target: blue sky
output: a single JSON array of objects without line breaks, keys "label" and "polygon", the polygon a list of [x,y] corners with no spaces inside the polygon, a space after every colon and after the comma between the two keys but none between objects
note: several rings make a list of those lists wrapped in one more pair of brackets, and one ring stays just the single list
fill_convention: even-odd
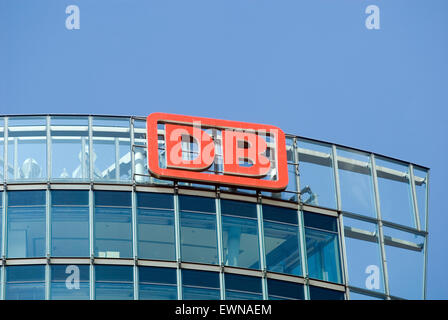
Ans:
[{"label": "blue sky", "polygon": [[[448,267],[447,232],[448,224],[442,192],[448,177],[445,167],[448,151],[447,102],[448,82],[448,2],[444,0],[209,0],[48,0],[42,1],[20,0],[0,0],[0,114],[45,113],[73,113],[145,115],[158,111],[278,125],[286,132],[372,151],[431,167],[430,196],[428,298],[448,298],[448,279],[445,275]],[[78,5],[81,12],[81,29],[68,31],[65,27],[65,7],[72,4]],[[365,26],[365,8],[372,3],[380,8],[381,30],[368,30]]]}]

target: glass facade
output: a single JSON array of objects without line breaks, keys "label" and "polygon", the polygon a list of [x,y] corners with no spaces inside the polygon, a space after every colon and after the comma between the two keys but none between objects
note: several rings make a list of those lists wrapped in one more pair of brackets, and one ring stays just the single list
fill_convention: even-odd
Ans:
[{"label": "glass facade", "polygon": [[[286,136],[289,184],[285,191],[275,193],[216,186],[208,186],[157,179],[148,173],[145,119],[136,117],[54,116],[0,117],[0,249],[2,257],[0,299],[187,299],[336,299],[425,299],[429,169],[371,153],[295,136]],[[164,142],[162,126],[159,135],[160,163],[164,163]],[[216,162],[209,170],[218,170],[222,164],[222,151],[218,150]],[[195,145],[186,144],[189,153],[195,153]]]}]

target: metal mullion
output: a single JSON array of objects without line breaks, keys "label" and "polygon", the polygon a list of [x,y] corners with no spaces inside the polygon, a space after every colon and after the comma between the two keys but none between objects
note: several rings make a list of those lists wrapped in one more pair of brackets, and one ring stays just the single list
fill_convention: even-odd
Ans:
[{"label": "metal mullion", "polygon": [[2,228],[1,232],[2,246],[1,250],[2,254],[2,259],[5,259],[6,255],[6,237],[7,227],[6,229],[7,219],[6,215],[7,209],[6,211],[7,205],[7,199],[6,192],[7,194],[6,188],[5,188],[2,193],[3,200],[2,203],[3,203],[2,210]]},{"label": "metal mullion", "polygon": [[131,118],[130,123],[130,140],[131,164],[131,184],[132,182],[135,186],[135,160],[134,147],[135,142],[134,129],[134,118]]},{"label": "metal mullion", "polygon": [[219,195],[219,189],[217,192],[217,196],[215,200],[216,214],[217,239],[218,251],[218,263],[221,267],[219,274],[220,288],[220,296],[221,300],[225,300],[225,289],[224,268],[224,264],[222,236],[222,232],[221,209],[221,205]]},{"label": "metal mullion", "polygon": [[1,273],[0,277],[1,281],[0,290],[0,300],[5,300],[5,296],[6,278],[6,268],[3,264],[1,267]]},{"label": "metal mullion", "polygon": [[421,228],[419,210],[417,200],[415,185],[415,181],[414,174],[413,165],[409,163],[409,181],[411,189],[413,207],[414,209],[414,216],[415,226],[420,232]]},{"label": "metal mullion", "polygon": [[[338,163],[337,148],[333,143],[332,148],[332,157],[333,173],[335,186],[336,196],[338,215],[338,229],[339,227],[338,237],[340,234],[339,241],[339,245],[341,249],[340,255],[342,266],[342,273],[343,281],[347,286],[349,281],[348,268],[345,240],[344,227],[342,214],[339,213],[342,211],[341,193],[340,189],[339,172]],[[346,298],[349,299],[349,291],[346,285]]]},{"label": "metal mullion", "polygon": [[133,248],[134,264],[133,268],[134,276],[134,300],[138,300],[139,298],[138,267],[137,268],[138,262],[138,249],[137,240],[138,242],[137,235],[137,223],[136,225],[137,220],[136,197],[135,187],[134,189],[133,187],[132,194],[132,200],[131,198],[132,204],[132,211],[131,209],[132,219]]},{"label": "metal mullion", "polygon": [[[51,199],[50,198],[50,191],[47,187],[46,194],[46,228],[45,232],[46,246],[46,253],[45,276],[45,299],[48,300],[50,299],[50,264],[49,266],[51,253],[50,247],[51,239],[50,240],[51,227],[50,204]],[[48,186],[49,187],[49,183]]]},{"label": "metal mullion", "polygon": [[5,185],[8,177],[8,132],[8,117],[4,117],[4,135],[3,133],[4,141],[4,152],[3,161],[4,159],[3,168],[3,181]]},{"label": "metal mullion", "polygon": [[[182,286],[181,263],[181,248],[180,239],[181,241],[180,232],[180,218],[178,193],[176,189],[174,196],[173,195],[174,203],[175,226],[175,244],[176,250],[177,272],[177,286],[178,300],[182,300]],[[177,186],[174,187],[177,188]]]},{"label": "metal mullion", "polygon": [[343,215],[341,213],[338,217],[338,226],[340,235],[339,240],[339,244],[341,248],[342,252],[342,267],[343,271],[342,274],[343,278],[343,282],[346,286],[346,299],[349,300],[350,296],[348,286],[348,267],[346,251],[345,240],[345,236],[343,219]]},{"label": "metal mullion", "polygon": [[375,154],[370,154],[371,162],[373,185],[374,186],[375,202],[376,209],[378,221],[378,226],[379,240],[380,250],[382,258],[383,276],[383,281],[385,289],[385,293],[388,299],[390,299],[390,293],[388,277],[386,256],[384,240],[383,228],[381,212],[379,191],[378,184],[377,174],[376,169]]},{"label": "metal mullion", "polygon": [[46,148],[46,153],[47,177],[47,181],[49,182],[51,178],[51,173],[52,169],[51,162],[51,139],[50,124],[50,120],[51,120],[50,116],[47,116],[46,119]]},{"label": "metal mullion", "polygon": [[261,194],[258,193],[257,212],[258,227],[259,239],[259,246],[260,264],[260,268],[262,271],[262,295],[264,300],[268,300],[267,282],[267,278],[266,276],[267,270],[265,254],[264,232],[263,221],[263,217],[261,199]]},{"label": "metal mullion", "polygon": [[300,192],[301,188],[300,183],[300,162],[298,149],[297,142],[297,137],[293,138],[294,161],[296,164],[296,182],[298,193],[298,198],[299,206],[297,211],[298,219],[298,224],[299,240],[301,259],[302,275],[305,279],[305,283],[303,287],[304,293],[304,300],[310,300],[309,289],[309,282],[307,262],[307,254],[305,236],[305,230],[303,220],[303,214],[301,208],[302,201]]},{"label": "metal mullion", "polygon": [[93,157],[93,132],[92,123],[93,121],[91,116],[88,117],[88,121],[89,149],[89,181],[93,181],[94,164]]},{"label": "metal mullion", "polygon": [[[424,247],[425,245],[424,250],[425,250],[424,255],[424,262],[423,275],[424,279],[423,286],[423,297],[426,301],[427,291],[427,270],[428,250],[428,235],[425,236]],[[428,219],[429,199],[429,171],[427,171],[426,174],[426,198],[425,211],[426,209],[425,215],[426,219],[425,224],[425,231],[428,231]]]},{"label": "metal mullion", "polygon": [[94,210],[93,206],[94,202],[94,194],[92,189],[92,185],[91,184],[91,188],[89,191],[89,242],[90,264],[90,270],[89,268],[90,276],[90,300],[94,300],[95,298],[95,291],[94,270],[94,264],[93,266],[94,258]]}]

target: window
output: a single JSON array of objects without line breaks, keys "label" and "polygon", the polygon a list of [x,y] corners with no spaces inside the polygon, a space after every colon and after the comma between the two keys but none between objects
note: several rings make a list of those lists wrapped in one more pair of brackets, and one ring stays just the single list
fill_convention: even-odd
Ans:
[{"label": "window", "polygon": [[8,198],[7,219],[7,258],[21,258],[46,257],[45,242],[46,220],[46,210],[45,206],[46,200],[46,191],[11,191],[7,193]]},{"label": "window", "polygon": [[225,273],[226,300],[262,300],[262,289],[261,278],[256,277]]},{"label": "window", "polygon": [[332,158],[332,149],[330,145],[315,142],[303,139],[298,139],[299,164],[300,176],[300,185],[302,201],[307,204],[336,209],[336,195],[334,177],[334,172]]},{"label": "window", "polygon": [[139,267],[139,300],[177,300],[177,285],[176,269],[156,267]]},{"label": "window", "polygon": [[403,231],[388,227],[383,227],[385,248],[387,261],[387,265],[390,293],[393,296],[409,299],[423,299],[424,270],[424,245],[425,237],[420,235]]},{"label": "window", "polygon": [[109,118],[95,117],[93,120],[93,163],[94,179],[102,181],[131,181],[130,131],[128,118]]},{"label": "window", "polygon": [[133,266],[121,266],[99,265],[95,265],[95,298],[98,300],[133,300]]},{"label": "window", "polygon": [[14,117],[9,119],[8,126],[8,166],[7,181],[42,181],[47,180],[47,157],[46,126],[46,117]]},{"label": "window", "polygon": [[2,117],[0,120],[0,182],[3,183],[4,179],[3,166],[4,168],[4,143],[5,145],[4,134],[5,129],[4,126],[4,121]]},{"label": "window", "polygon": [[273,272],[286,273],[296,275],[301,275],[301,261],[297,210],[272,206],[270,205],[263,205],[263,219],[267,270]]},{"label": "window", "polygon": [[378,186],[382,219],[384,220],[411,227],[416,228],[409,177],[409,167],[401,163],[394,161],[390,161],[379,157],[375,159],[378,182]]},{"label": "window", "polygon": [[57,116],[51,118],[51,150],[52,154],[51,177],[52,180],[90,180],[90,163],[88,119],[87,117],[65,117]]},{"label": "window", "polygon": [[138,192],[137,197],[138,254],[139,258],[143,259],[170,260],[174,261],[176,256],[175,249],[174,205],[173,195],[169,194],[148,193]]},{"label": "window", "polygon": [[76,191],[54,190],[51,193],[51,252],[52,256],[61,257],[89,257],[89,191]]},{"label": "window", "polygon": [[370,155],[359,152],[349,151],[338,147],[337,153],[341,199],[342,211],[351,212],[372,217],[376,217],[373,187],[371,173]]},{"label": "window", "polygon": [[309,287],[310,299],[313,300],[344,300],[345,295],[344,292],[320,287],[312,286]]},{"label": "window", "polygon": [[45,265],[33,265],[31,266],[6,266],[6,283],[5,296],[6,300],[45,300]]},{"label": "window", "polygon": [[51,265],[51,300],[88,300],[90,296],[89,273],[90,265]]},{"label": "window", "polygon": [[345,237],[348,274],[349,283],[351,286],[374,291],[384,292],[381,252],[379,243],[378,228],[376,224],[354,219],[344,217],[344,231]]},{"label": "window", "polygon": [[181,247],[182,261],[212,264],[218,264],[217,236],[216,225],[215,199],[211,198],[187,196],[179,196],[180,215],[181,235]]},{"label": "window", "polygon": [[304,288],[302,284],[285,281],[278,280],[272,279],[267,279],[269,298],[271,300],[304,300]]},{"label": "window", "polygon": [[95,256],[106,258],[129,258],[133,257],[132,248],[132,234],[131,201],[131,192],[95,191],[94,195],[95,201],[94,227],[95,239]]},{"label": "window", "polygon": [[223,231],[223,239],[224,261],[225,265],[245,268],[260,269],[258,229],[257,216],[257,208],[255,203],[247,203],[239,201],[227,200],[221,200],[222,227]]},{"label": "window", "polygon": [[183,269],[182,272],[182,278],[183,300],[220,300],[220,295],[219,274],[215,272],[206,271],[188,270]]},{"label": "window", "polygon": [[337,226],[337,222],[336,218],[312,213],[308,212],[304,212],[304,218],[307,254],[308,269],[309,277],[312,278],[327,281],[341,283],[342,281]]}]

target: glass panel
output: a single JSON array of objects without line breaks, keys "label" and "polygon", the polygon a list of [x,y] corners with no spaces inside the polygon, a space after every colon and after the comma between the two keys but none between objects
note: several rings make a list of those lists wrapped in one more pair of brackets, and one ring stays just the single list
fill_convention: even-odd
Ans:
[{"label": "glass panel", "polygon": [[7,221],[7,258],[20,258],[45,257],[46,208],[45,207],[46,191],[12,191],[7,193],[8,198]]},{"label": "glass panel", "polygon": [[301,197],[303,203],[336,209],[337,206],[334,178],[334,172],[332,162],[332,148],[328,145],[302,139],[298,139],[299,163]]},{"label": "glass panel", "polygon": [[46,117],[16,117],[9,119],[8,128],[8,172],[7,181],[38,181],[47,180],[47,157],[46,153],[47,149],[46,142]]},{"label": "glass panel", "polygon": [[[223,240],[224,261],[225,265],[247,268],[260,269],[259,256],[258,225],[256,217],[256,204],[227,200],[222,200],[221,203],[222,218]],[[255,218],[245,218],[249,216],[255,216]]]},{"label": "glass panel", "polygon": [[51,252],[52,256],[77,257],[90,257],[89,246],[89,191],[73,191],[53,190],[51,194]]},{"label": "glass panel", "polygon": [[133,257],[132,250],[132,239],[131,192],[99,191],[95,191],[94,195],[95,199],[94,229],[95,239],[95,256],[109,258],[129,258]]},{"label": "glass panel", "polygon": [[51,300],[88,300],[90,296],[89,273],[89,265],[51,265]]},{"label": "glass panel", "polygon": [[344,292],[328,289],[319,287],[311,286],[309,287],[310,299],[313,300],[344,300],[344,296],[345,296]]},{"label": "glass panel", "polygon": [[377,224],[375,224],[344,217],[344,229],[346,248],[346,252],[349,276],[349,285],[369,290],[384,292],[383,275],[380,249]]},{"label": "glass panel", "polygon": [[269,300],[304,300],[304,288],[302,284],[278,280],[271,279],[267,279],[269,298]]},{"label": "glass panel", "polygon": [[387,264],[390,292],[391,295],[407,299],[423,299],[424,266],[424,237],[410,233],[394,229],[388,227],[384,227],[384,236]]},{"label": "glass panel", "polygon": [[[309,277],[326,281],[341,283],[342,281],[340,259],[338,236],[338,233],[333,231],[322,230],[330,225],[327,220],[332,219],[335,221],[330,226],[336,224],[336,218],[305,212],[304,213],[305,232],[307,252],[308,268]],[[320,230],[316,228],[318,221],[322,221]]]},{"label": "glass panel", "polygon": [[137,215],[138,255],[140,259],[175,260],[175,238],[174,215],[174,204],[173,195],[169,194],[145,193],[137,192]]},{"label": "glass panel", "polygon": [[369,155],[359,152],[338,148],[337,150],[339,179],[342,210],[372,217],[376,217],[373,187],[371,175],[371,165]]},{"label": "glass panel", "polygon": [[182,278],[183,300],[220,300],[220,295],[219,274],[215,272],[204,271],[188,270],[182,270]]},{"label": "glass panel", "polygon": [[177,300],[177,282],[176,269],[156,267],[139,267],[139,300]]},{"label": "glass panel", "polygon": [[382,219],[388,221],[412,227],[416,227],[413,209],[411,190],[409,183],[409,167],[406,165],[391,161],[379,158],[376,158],[376,165],[378,181],[378,185],[380,200],[381,213]]},{"label": "glass panel", "polygon": [[5,300],[45,300],[45,265],[34,265],[32,266],[10,266],[6,267],[6,277]]},{"label": "glass panel", "polygon": [[215,204],[215,199],[210,198],[187,196],[179,196],[180,215],[181,235],[181,245],[182,261],[187,261],[201,263],[218,264],[217,239]]},{"label": "glass panel", "polygon": [[300,246],[298,228],[298,214],[296,210],[271,206],[269,205],[263,205],[264,230],[266,258],[267,270],[274,272],[285,273],[296,275],[301,275],[301,265]]},{"label": "glass panel", "polygon": [[352,291],[350,291],[350,300],[383,300],[380,298],[364,294],[359,293]]},{"label": "glass panel", "polygon": [[415,188],[416,192],[417,203],[419,211],[419,215],[421,227],[422,230],[426,230],[426,218],[427,196],[427,180],[428,174],[426,170],[421,169],[414,167]]},{"label": "glass panel", "polygon": [[75,118],[65,117],[51,117],[51,147],[52,157],[51,176],[52,180],[89,180],[90,175],[89,160],[89,144],[88,117]]},{"label": "glass panel", "polygon": [[3,250],[3,199],[4,193],[2,192],[0,192],[0,253],[2,257],[4,253],[2,252]]},{"label": "glass panel", "polygon": [[93,118],[93,154],[94,176],[94,180],[117,181],[130,181],[131,177],[130,134],[129,119],[111,118]]},{"label": "glass panel", "polygon": [[226,300],[262,300],[262,289],[261,278],[256,277],[233,274],[226,273],[225,276]]},{"label": "glass panel", "polygon": [[100,300],[133,300],[133,266],[115,266],[97,265],[95,268],[95,299]]}]

